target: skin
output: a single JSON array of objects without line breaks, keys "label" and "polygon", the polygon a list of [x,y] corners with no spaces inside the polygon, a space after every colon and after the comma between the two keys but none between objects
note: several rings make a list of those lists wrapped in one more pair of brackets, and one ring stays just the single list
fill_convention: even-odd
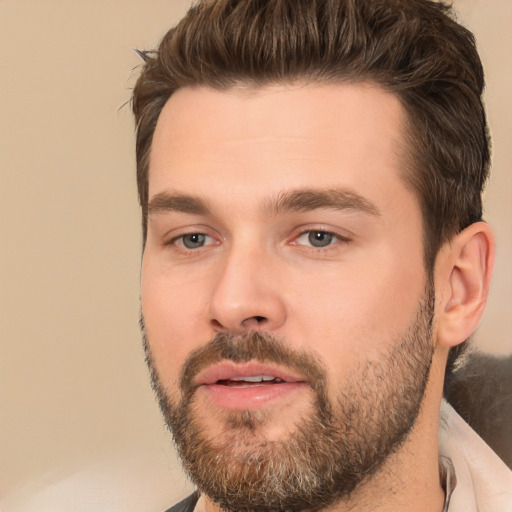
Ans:
[{"label": "skin", "polygon": [[[252,329],[264,330],[285,339],[292,347],[313,353],[327,370],[329,398],[333,400],[356,366],[376,360],[408,326],[424,293],[427,278],[423,260],[422,219],[417,197],[400,176],[406,164],[400,156],[404,110],[396,97],[371,84],[304,84],[219,92],[208,88],[185,88],[176,92],[164,107],[154,135],[149,174],[150,215],[142,269],[141,295],[146,331],[156,368],[167,393],[178,395],[178,378],[185,358],[219,332],[242,333]],[[492,233],[481,223],[471,226],[441,250],[435,270],[436,304],[434,335],[434,362],[419,418],[404,447],[389,459],[384,469],[344,503],[337,510],[442,510],[444,496],[438,480],[437,427],[445,361],[449,348],[465,339],[478,323],[487,294],[493,255]],[[308,388],[265,402],[261,434],[270,440],[283,439],[310,405],[311,395]],[[327,191],[359,199],[358,204],[343,202],[318,208],[276,208],[277,198],[306,190],[314,194]],[[221,435],[227,412],[204,393],[197,395],[198,420],[213,439]],[[313,247],[309,235],[312,231],[334,234],[326,247]],[[187,250],[183,236],[200,233],[206,235],[203,246]],[[203,498],[198,507],[212,511],[216,507]],[[190,202],[175,202],[176,195],[194,198],[193,208]]]}]

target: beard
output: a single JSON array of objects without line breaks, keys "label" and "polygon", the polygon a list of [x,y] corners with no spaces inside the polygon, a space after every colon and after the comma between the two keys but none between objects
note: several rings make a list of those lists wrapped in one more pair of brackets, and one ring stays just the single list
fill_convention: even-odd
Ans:
[{"label": "beard", "polygon": [[[430,283],[409,326],[394,343],[382,345],[392,347],[373,358],[362,358],[356,368],[343,379],[342,389],[336,389],[336,399],[329,400],[327,371],[314,353],[294,350],[282,340],[264,332],[252,331],[242,335],[218,334],[207,344],[190,354],[183,366],[179,382],[180,390],[172,394],[167,393],[157,371],[148,342],[144,334],[144,347],[153,387],[165,420],[172,434],[184,469],[200,492],[226,511],[291,511],[320,510],[348,498],[367,480],[376,474],[388,458],[402,446],[415,423],[422,403],[433,355],[432,330],[435,291]],[[238,363],[252,360],[276,363],[301,372],[310,386],[313,398],[284,438],[268,440],[263,429],[266,422],[280,421],[275,411],[269,415],[263,410],[232,411],[222,416],[223,426],[221,434],[210,437],[205,411],[197,407],[194,378],[202,369],[226,359]]]}]

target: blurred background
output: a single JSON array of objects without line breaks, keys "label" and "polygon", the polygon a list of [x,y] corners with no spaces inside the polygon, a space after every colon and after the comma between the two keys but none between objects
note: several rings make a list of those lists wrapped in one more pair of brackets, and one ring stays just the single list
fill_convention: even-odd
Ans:
[{"label": "blurred background", "polygon": [[[190,490],[177,464],[170,439],[149,386],[138,330],[140,246],[139,211],[136,199],[133,122],[128,102],[140,62],[133,49],[153,49],[165,31],[185,13],[190,0],[91,0],[82,3],[69,0],[0,0],[0,450],[0,507],[3,512],[162,511]],[[481,349],[496,354],[512,353],[512,168],[512,59],[512,2],[508,0],[455,0],[455,6],[463,23],[475,32],[487,74],[486,102],[493,139],[493,176],[486,192],[486,218],[496,230],[498,253],[494,284],[486,316],[474,338]]]}]

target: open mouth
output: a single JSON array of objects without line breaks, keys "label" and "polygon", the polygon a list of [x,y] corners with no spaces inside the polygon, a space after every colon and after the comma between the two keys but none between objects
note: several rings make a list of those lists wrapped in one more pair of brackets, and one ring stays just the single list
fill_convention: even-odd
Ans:
[{"label": "open mouth", "polygon": [[278,400],[284,400],[293,393],[302,392],[308,385],[305,377],[298,372],[282,366],[253,360],[245,363],[237,363],[230,361],[223,361],[206,368],[197,375],[195,381],[199,394],[209,402],[214,404],[222,409],[233,410],[248,410],[263,407]]},{"label": "open mouth", "polygon": [[253,361],[245,363],[234,363],[230,361],[224,361],[205,369],[196,377],[195,381],[197,385],[218,385],[232,387],[251,387],[304,382],[304,377],[296,372],[274,365]]},{"label": "open mouth", "polygon": [[216,384],[230,387],[239,388],[246,388],[260,386],[265,386],[278,384],[287,382],[282,379],[278,377],[261,375],[260,376],[242,377],[234,377],[227,379],[221,379],[217,380]]}]

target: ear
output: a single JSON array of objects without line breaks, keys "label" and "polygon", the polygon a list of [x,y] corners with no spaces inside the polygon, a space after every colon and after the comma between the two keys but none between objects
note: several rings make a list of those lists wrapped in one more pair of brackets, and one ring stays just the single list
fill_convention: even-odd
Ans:
[{"label": "ear", "polygon": [[467,339],[476,329],[484,311],[489,292],[491,279],[494,266],[495,248],[494,236],[489,225],[483,222],[478,222],[471,225],[460,233],[441,250],[436,261],[436,270],[435,275],[436,293],[439,299],[437,306],[437,342],[439,346],[450,347],[455,346]]}]

